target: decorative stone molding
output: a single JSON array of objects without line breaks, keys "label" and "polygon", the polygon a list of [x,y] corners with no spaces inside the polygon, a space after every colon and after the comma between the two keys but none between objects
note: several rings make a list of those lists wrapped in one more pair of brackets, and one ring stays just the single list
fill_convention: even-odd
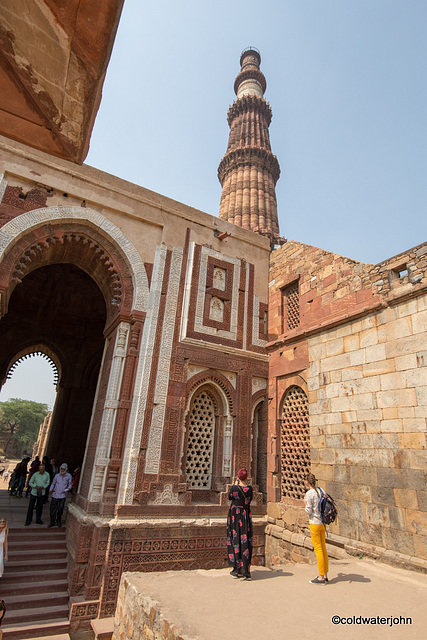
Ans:
[{"label": "decorative stone molding", "polygon": [[124,453],[118,500],[118,504],[132,504],[136,479],[147,398],[150,374],[152,366],[155,338],[157,330],[159,310],[166,259],[167,248],[164,244],[157,247],[154,262],[148,304],[148,311],[143,331],[140,347],[140,352],[134,390],[134,395],[129,422],[131,426],[128,431]]},{"label": "decorative stone molding", "polygon": [[177,306],[181,273],[183,249],[175,247],[172,251],[172,255],[163,325],[154,399],[154,404],[146,458],[145,473],[159,473],[161,454],[161,449],[166,409],[167,394],[169,382],[171,354],[176,321]]},{"label": "decorative stone molding", "polygon": [[191,397],[194,394],[195,390],[203,384],[211,383],[217,387],[224,398],[225,404],[228,408],[228,413],[233,416],[233,404],[232,391],[229,387],[228,380],[223,377],[223,372],[216,371],[209,369],[205,369],[201,374],[195,375],[193,380],[189,380],[187,387],[187,396],[189,399],[187,406],[187,412],[189,409]]},{"label": "decorative stone molding", "polygon": [[89,493],[89,501],[94,502],[101,501],[104,486],[106,469],[109,461],[109,453],[118,406],[120,391],[122,383],[124,365],[125,361],[130,325],[124,322],[119,325],[117,330],[115,347],[110,369],[110,372],[106,397],[104,405],[93,470],[92,474],[91,487]]},{"label": "decorative stone molding", "polygon": [[189,365],[187,369],[187,380],[188,380],[193,376],[203,371],[209,371],[203,366]]},{"label": "decorative stone molding", "polygon": [[233,424],[233,420],[232,416],[228,415],[224,422],[224,435],[223,452],[223,456],[222,473],[224,477],[228,477],[231,475],[232,453]]},{"label": "decorative stone molding", "polygon": [[221,323],[224,321],[224,303],[220,298],[213,297],[210,301],[209,319],[217,321]]},{"label": "decorative stone molding", "polygon": [[159,505],[177,505],[184,504],[184,501],[179,498],[179,494],[173,491],[173,486],[170,482],[170,484],[165,484],[163,491],[158,492],[156,498],[153,500],[148,502],[148,504]]},{"label": "decorative stone molding", "polygon": [[[96,260],[103,264],[103,274],[109,292],[108,299],[108,304],[114,307],[119,307],[122,299],[122,284],[121,279],[108,253],[96,242],[91,240],[87,235],[71,231],[67,232],[59,231],[55,231],[42,240],[35,243],[28,247],[15,263],[12,274],[12,281],[18,283],[32,270],[39,267],[43,261],[43,254],[48,253],[56,244],[59,250],[56,255],[58,257],[62,250],[67,257],[71,247],[75,250],[80,251],[82,255],[86,252],[89,244],[92,253],[96,255]],[[98,283],[102,289],[101,283]]]},{"label": "decorative stone molding", "polygon": [[4,176],[4,173],[0,174],[0,203],[1,203],[7,186],[7,182]]},{"label": "decorative stone molding", "polygon": [[[237,326],[239,295],[240,271],[240,260],[227,257],[220,253],[206,247],[202,247],[201,252],[196,309],[196,314],[194,326],[195,331],[204,334],[217,335],[235,341],[237,338]],[[231,296],[230,325],[230,330],[219,329],[215,327],[207,326],[204,321],[204,316],[207,282],[208,266],[209,258],[214,258],[234,266],[232,273]]]},{"label": "decorative stone molding", "polygon": [[144,312],[146,309],[149,289],[147,276],[144,264],[136,248],[120,230],[119,228],[97,212],[89,208],[75,207],[47,207],[31,211],[20,215],[5,224],[0,230],[0,263],[4,258],[7,252],[25,234],[47,223],[62,222],[80,222],[95,229],[114,244],[123,256],[127,264],[131,274],[134,287],[133,298],[133,309]]},{"label": "decorative stone molding", "polygon": [[261,389],[267,389],[268,380],[266,378],[254,377],[252,379],[252,394],[254,394]]},{"label": "decorative stone molding", "polygon": [[237,378],[237,374],[233,372],[221,370],[220,373],[224,376],[230,381],[234,388],[235,390],[236,386]]},{"label": "decorative stone molding", "polygon": [[252,344],[259,347],[264,347],[267,345],[267,341],[259,338],[260,332],[259,320],[260,312],[260,300],[258,296],[254,295],[253,310],[252,338]]}]

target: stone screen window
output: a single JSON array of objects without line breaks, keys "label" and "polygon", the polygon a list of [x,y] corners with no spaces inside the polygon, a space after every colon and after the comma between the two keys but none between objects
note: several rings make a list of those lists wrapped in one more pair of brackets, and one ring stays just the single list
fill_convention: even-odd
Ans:
[{"label": "stone screen window", "polygon": [[215,419],[215,406],[212,398],[206,391],[202,391],[194,398],[190,416],[189,425],[186,466],[186,472],[187,482],[190,489],[199,490],[209,490],[211,487],[214,435]]},{"label": "stone screen window", "polygon": [[300,325],[300,315],[299,292],[299,282],[296,281],[282,289],[282,320],[283,324],[282,328],[283,332],[296,328]]},{"label": "stone screen window", "polygon": [[310,446],[308,400],[304,391],[299,386],[292,386],[286,393],[283,404],[282,412],[281,443],[281,492],[282,498],[303,499],[305,492],[305,478],[310,469]]}]

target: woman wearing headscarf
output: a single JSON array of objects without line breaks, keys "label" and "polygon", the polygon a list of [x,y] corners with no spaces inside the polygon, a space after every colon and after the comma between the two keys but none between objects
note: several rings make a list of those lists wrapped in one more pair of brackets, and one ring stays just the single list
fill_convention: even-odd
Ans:
[{"label": "woman wearing headscarf", "polygon": [[248,471],[243,467],[239,472],[234,484],[231,487],[227,498],[231,501],[227,521],[227,537],[228,559],[229,566],[234,567],[230,573],[233,578],[238,578],[242,577],[247,580],[251,580],[250,566],[251,564],[253,544],[253,529],[250,509],[250,505],[253,495],[252,487],[248,483]]}]

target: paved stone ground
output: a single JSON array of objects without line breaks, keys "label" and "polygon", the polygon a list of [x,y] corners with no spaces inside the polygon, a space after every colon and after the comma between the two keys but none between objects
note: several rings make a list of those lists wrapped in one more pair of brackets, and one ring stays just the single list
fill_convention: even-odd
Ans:
[{"label": "paved stone ground", "polygon": [[[132,574],[132,581],[142,592],[160,603],[160,609],[170,623],[179,624],[184,634],[202,640],[235,640],[239,638],[246,640],[297,640],[305,638],[347,639],[422,639],[427,638],[427,576],[391,567],[369,560],[352,558],[343,560],[332,561],[329,574],[330,582],[325,586],[310,585],[309,580],[317,575],[314,565],[294,564],[285,565],[276,571],[255,566],[251,582],[232,579],[228,570],[208,570]],[[349,617],[412,617],[412,625],[359,625],[352,623],[333,625],[332,616]]]}]

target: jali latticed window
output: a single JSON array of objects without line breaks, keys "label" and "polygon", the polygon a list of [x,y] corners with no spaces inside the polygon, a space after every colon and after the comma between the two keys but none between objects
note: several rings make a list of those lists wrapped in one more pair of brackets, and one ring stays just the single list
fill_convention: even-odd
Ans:
[{"label": "jali latticed window", "polygon": [[187,450],[186,471],[187,483],[191,489],[210,489],[211,485],[213,445],[214,441],[215,413],[215,407],[212,397],[205,391],[203,391],[194,398],[189,423],[189,430]]},{"label": "jali latticed window", "polygon": [[298,499],[303,498],[305,493],[305,477],[310,470],[310,448],[308,402],[307,397],[303,390],[297,386],[292,386],[286,394],[283,405],[282,414],[281,449],[281,489],[282,497],[288,497]]},{"label": "jali latticed window", "polygon": [[298,281],[286,287],[282,291],[282,303],[283,325],[283,331],[290,330],[299,326],[300,324],[299,288],[299,284]]}]

